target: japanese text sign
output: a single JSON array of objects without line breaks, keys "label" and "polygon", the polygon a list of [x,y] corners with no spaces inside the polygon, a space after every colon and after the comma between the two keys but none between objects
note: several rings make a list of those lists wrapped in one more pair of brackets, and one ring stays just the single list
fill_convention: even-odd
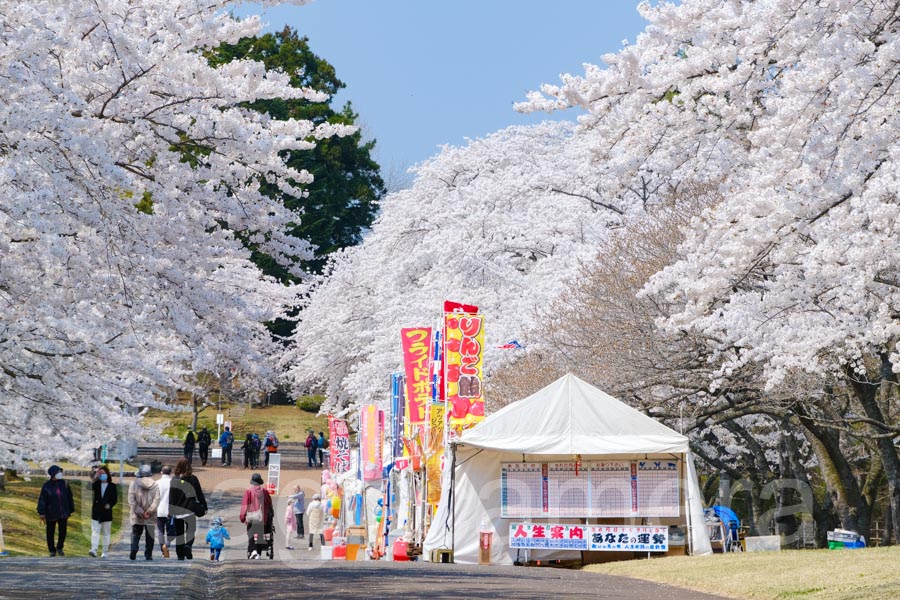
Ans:
[{"label": "japanese text sign", "polygon": [[444,345],[443,362],[446,399],[450,413],[449,424],[467,426],[475,424],[484,418],[484,401],[482,389],[483,374],[484,316],[480,314],[464,314],[453,313],[445,315],[444,326]]},{"label": "japanese text sign", "polygon": [[349,471],[351,467],[349,433],[349,429],[345,420],[329,417],[330,449],[330,469],[332,473],[337,474],[345,473]]},{"label": "japanese text sign", "polygon": [[664,526],[585,525],[530,523],[511,523],[509,532],[510,548],[589,550],[594,551],[623,551],[668,552],[668,527]]},{"label": "japanese text sign", "polygon": [[431,398],[430,364],[432,353],[431,340],[431,328],[403,328],[401,332],[401,337],[406,377],[406,424],[411,425],[420,425],[426,422],[426,407]]}]

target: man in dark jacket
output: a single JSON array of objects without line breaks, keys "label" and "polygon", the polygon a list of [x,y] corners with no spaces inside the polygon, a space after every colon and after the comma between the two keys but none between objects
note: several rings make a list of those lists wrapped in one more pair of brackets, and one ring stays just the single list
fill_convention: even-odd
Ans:
[{"label": "man in dark jacket", "polygon": [[[68,517],[75,512],[73,495],[68,483],[64,481],[62,469],[56,465],[52,465],[48,470],[50,480],[44,483],[41,490],[37,506],[37,511],[41,520],[46,526],[46,538],[50,556],[64,556],[64,546],[66,535]],[[54,543],[55,531],[58,524],[59,531],[58,540]]]},{"label": "man in dark jacket", "polygon": [[196,441],[196,437],[192,427],[189,425],[184,441],[184,456],[188,459],[189,463],[192,463],[193,457]]},{"label": "man in dark jacket", "polygon": [[199,457],[200,457],[202,466],[205,466],[207,462],[209,454],[209,448],[211,444],[211,437],[206,427],[205,427],[199,432],[197,441],[199,449]]}]

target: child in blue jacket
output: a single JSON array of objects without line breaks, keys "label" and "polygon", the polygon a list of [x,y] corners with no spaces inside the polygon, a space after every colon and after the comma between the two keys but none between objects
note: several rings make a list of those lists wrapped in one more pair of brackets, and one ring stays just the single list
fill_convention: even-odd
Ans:
[{"label": "child in blue jacket", "polygon": [[227,530],[223,525],[222,517],[214,517],[211,521],[210,529],[207,534],[206,541],[210,547],[210,560],[215,561],[222,561],[221,552],[225,545],[225,540],[231,539]]}]

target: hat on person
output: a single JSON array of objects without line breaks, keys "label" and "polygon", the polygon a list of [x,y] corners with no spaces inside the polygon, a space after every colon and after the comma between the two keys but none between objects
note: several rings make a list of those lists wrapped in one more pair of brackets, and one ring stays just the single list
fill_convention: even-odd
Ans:
[{"label": "hat on person", "polygon": [[139,468],[137,472],[136,477],[140,478],[147,477],[152,477],[152,473],[151,466],[147,464],[142,464]]},{"label": "hat on person", "polygon": [[213,525],[217,525],[221,526],[223,524],[223,520],[220,516],[216,516],[211,520],[211,524]]},{"label": "hat on person", "polygon": [[315,494],[313,497],[314,500],[321,500],[321,496],[319,494]]},{"label": "hat on person", "polygon": [[251,478],[251,483],[257,485],[262,485],[263,481],[261,475],[258,473],[254,473]]},{"label": "hat on person", "polygon": [[50,478],[56,477],[55,476],[55,475],[63,470],[62,468],[57,465],[52,465],[48,470],[48,474]]}]

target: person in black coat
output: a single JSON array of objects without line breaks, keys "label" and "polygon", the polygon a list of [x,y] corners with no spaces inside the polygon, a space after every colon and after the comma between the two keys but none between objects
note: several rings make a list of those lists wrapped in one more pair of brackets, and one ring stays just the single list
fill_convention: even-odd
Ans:
[{"label": "person in black coat", "polygon": [[[50,556],[64,556],[64,546],[66,535],[68,518],[75,511],[73,494],[67,482],[63,480],[63,471],[59,466],[53,465],[48,470],[50,480],[44,483],[40,492],[37,507],[37,511],[41,520],[46,526],[46,538]],[[58,540],[54,541],[57,525],[59,531]]]},{"label": "person in black coat", "polygon": [[91,525],[92,531],[90,556],[96,557],[102,535],[102,546],[100,550],[100,557],[105,558],[110,543],[111,529],[113,517],[113,508],[117,503],[118,497],[117,486],[113,483],[109,469],[106,465],[101,465],[96,471],[92,485],[93,499],[91,514]]},{"label": "person in black coat", "polygon": [[205,466],[207,462],[209,454],[209,448],[211,444],[211,437],[206,427],[204,427],[199,433],[197,439],[199,450],[199,454],[202,466]]},{"label": "person in black coat", "polygon": [[169,499],[169,516],[174,517],[176,540],[176,554],[179,560],[192,559],[192,549],[197,527],[197,517],[207,513],[208,507],[199,480],[192,472],[192,468],[187,458],[180,458],[176,464],[170,486]]}]

